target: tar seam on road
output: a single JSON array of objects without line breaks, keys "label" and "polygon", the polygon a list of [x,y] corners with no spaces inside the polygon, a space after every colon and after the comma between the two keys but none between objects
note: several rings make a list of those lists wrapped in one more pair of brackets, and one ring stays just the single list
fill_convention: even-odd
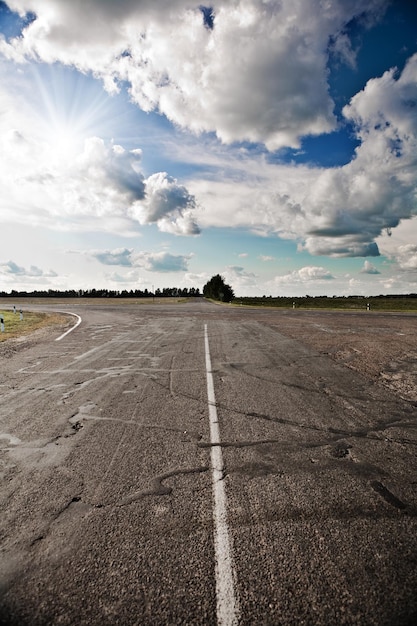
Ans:
[{"label": "tar seam on road", "polygon": [[[238,624],[239,610],[239,605],[234,583],[235,575],[232,553],[231,539],[229,537],[227,518],[226,495],[224,481],[224,470],[222,450],[220,445],[211,445],[211,458],[213,489],[213,501],[215,562],[216,582],[217,616],[217,622],[219,626],[233,626]],[[204,327],[207,386],[211,444],[220,444],[220,435],[215,398],[207,328],[207,323]]]},{"label": "tar seam on road", "polygon": [[69,334],[71,332],[82,322],[82,318],[78,315],[77,314],[64,311],[58,311],[58,313],[63,313],[69,315],[71,315],[78,318],[76,324],[55,340],[59,341]]}]

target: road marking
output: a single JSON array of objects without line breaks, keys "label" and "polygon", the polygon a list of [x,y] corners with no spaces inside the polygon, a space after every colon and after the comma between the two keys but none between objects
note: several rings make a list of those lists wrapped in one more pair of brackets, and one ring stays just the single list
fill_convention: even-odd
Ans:
[{"label": "road marking", "polygon": [[68,330],[59,337],[55,341],[59,341],[62,339],[75,329],[82,322],[82,318],[78,315],[74,313],[63,311],[57,311],[57,313],[62,313],[76,317],[78,319],[75,325]]},{"label": "road marking", "polygon": [[229,536],[227,521],[227,505],[224,481],[224,468],[222,450],[220,445],[220,433],[216,406],[207,328],[207,323],[204,327],[205,343],[205,353],[210,430],[210,436],[211,444],[218,444],[211,447],[211,458],[213,489],[214,509],[213,513],[214,519],[215,570],[216,574],[217,620],[218,626],[233,626],[238,624],[239,606],[237,595],[235,589],[235,573],[233,561],[231,540]]}]

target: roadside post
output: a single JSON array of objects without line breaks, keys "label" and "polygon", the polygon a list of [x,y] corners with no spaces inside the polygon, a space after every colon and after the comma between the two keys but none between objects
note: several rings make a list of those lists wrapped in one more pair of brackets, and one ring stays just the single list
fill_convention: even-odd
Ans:
[{"label": "roadside post", "polygon": [[20,321],[24,320],[23,319],[23,312],[21,308],[20,310]]},{"label": "roadside post", "polygon": [[371,310],[370,309],[370,303],[367,303],[367,311]]},{"label": "roadside post", "polygon": [[17,306],[13,305],[13,313],[16,314],[16,307]]},{"label": "roadside post", "polygon": [[4,323],[4,318],[2,314],[0,316],[0,326],[1,332],[4,332],[5,328]]}]

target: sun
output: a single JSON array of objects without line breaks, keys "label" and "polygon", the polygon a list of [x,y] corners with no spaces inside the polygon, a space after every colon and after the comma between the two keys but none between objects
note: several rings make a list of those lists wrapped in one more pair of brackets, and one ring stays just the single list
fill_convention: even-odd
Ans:
[{"label": "sun", "polygon": [[50,156],[61,163],[66,160],[70,161],[83,151],[85,140],[93,136],[106,137],[112,127],[112,122],[118,118],[118,113],[115,109],[115,102],[103,89],[102,85],[92,77],[88,77],[68,68],[39,68],[34,76],[39,126],[38,131],[50,152]]},{"label": "sun", "polygon": [[82,151],[84,141],[88,133],[85,134],[75,127],[69,124],[61,123],[55,123],[50,126],[48,131],[45,135],[45,139],[54,156],[61,161],[64,160],[71,160]]}]

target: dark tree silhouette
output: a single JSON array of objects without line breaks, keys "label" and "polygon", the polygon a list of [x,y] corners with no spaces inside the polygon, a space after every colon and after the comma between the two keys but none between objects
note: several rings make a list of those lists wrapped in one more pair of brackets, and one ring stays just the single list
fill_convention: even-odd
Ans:
[{"label": "dark tree silhouette", "polygon": [[203,287],[203,293],[204,297],[225,302],[231,302],[234,297],[234,292],[230,285],[226,284],[222,276],[218,274],[210,279]]}]

